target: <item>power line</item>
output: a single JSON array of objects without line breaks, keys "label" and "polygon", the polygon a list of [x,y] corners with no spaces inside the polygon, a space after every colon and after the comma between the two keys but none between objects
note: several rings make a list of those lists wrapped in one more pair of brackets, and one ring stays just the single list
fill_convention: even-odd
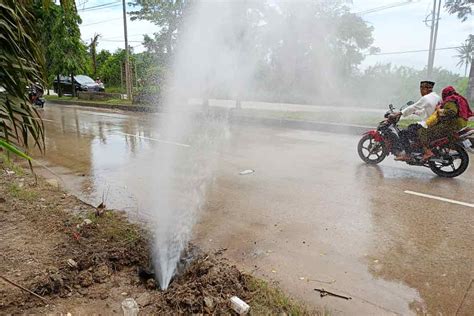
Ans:
[{"label": "power line", "polygon": [[105,9],[121,5],[120,1],[113,1],[115,2],[111,2],[98,5],[89,7],[85,7],[81,9],[77,10],[80,11],[92,11],[96,10]]},{"label": "power line", "polygon": [[389,9],[406,5],[414,3],[413,2],[413,0],[408,0],[406,1],[394,3],[387,5],[377,7],[370,9],[365,10],[357,12],[356,12],[353,14],[361,15],[373,13]]},{"label": "power line", "polygon": [[[367,56],[389,55],[403,54],[410,53],[427,52],[431,50],[427,49],[421,49],[419,50],[413,50],[401,51],[391,52],[379,53],[367,54]],[[436,50],[448,50],[457,49],[461,47],[462,46],[457,46],[453,47],[450,47],[436,48]]]},{"label": "power line", "polygon": [[121,18],[116,18],[105,20],[100,21],[92,23],[81,25],[83,27],[99,24],[104,23],[115,20],[120,20],[123,18],[119,17]]},{"label": "power line", "polygon": [[[104,42],[118,42],[122,43],[126,41],[124,40],[118,40],[106,39],[102,38],[101,41]],[[143,41],[139,40],[132,40],[130,41],[130,40],[128,42],[133,42],[140,43]]]}]

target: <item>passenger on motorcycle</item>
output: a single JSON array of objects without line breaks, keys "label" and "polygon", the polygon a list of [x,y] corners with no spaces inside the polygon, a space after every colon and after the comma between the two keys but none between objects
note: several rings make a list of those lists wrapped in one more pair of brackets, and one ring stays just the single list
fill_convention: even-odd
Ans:
[{"label": "passenger on motorcycle", "polygon": [[417,138],[417,131],[422,127],[427,128],[426,119],[432,115],[438,105],[441,101],[441,97],[435,92],[433,90],[435,82],[429,81],[420,81],[420,90],[421,98],[415,103],[407,107],[395,115],[406,117],[413,114],[414,114],[420,117],[422,121],[411,125],[400,133],[400,142],[404,149],[396,155],[395,160],[406,160],[410,159],[406,152],[410,151],[409,140],[413,140]]},{"label": "passenger on motorcycle", "polygon": [[467,126],[467,122],[473,114],[466,99],[462,96],[458,94],[452,86],[448,86],[442,90],[442,102],[438,109],[436,110],[428,120],[429,124],[428,128],[422,128],[418,130],[418,136],[421,144],[424,150],[423,160],[427,160],[435,154],[428,147],[430,142],[434,140],[439,139],[446,136],[451,137],[454,133]]}]

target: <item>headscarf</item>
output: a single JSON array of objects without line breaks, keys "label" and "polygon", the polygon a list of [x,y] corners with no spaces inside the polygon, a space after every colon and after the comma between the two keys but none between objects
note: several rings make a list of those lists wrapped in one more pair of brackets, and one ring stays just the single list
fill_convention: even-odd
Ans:
[{"label": "headscarf", "polygon": [[466,98],[457,93],[453,86],[448,86],[442,90],[442,94],[443,104],[444,104],[448,102],[454,102],[458,105],[459,111],[459,116],[464,119],[468,121],[469,117],[474,116],[474,115],[469,106],[469,104]]}]

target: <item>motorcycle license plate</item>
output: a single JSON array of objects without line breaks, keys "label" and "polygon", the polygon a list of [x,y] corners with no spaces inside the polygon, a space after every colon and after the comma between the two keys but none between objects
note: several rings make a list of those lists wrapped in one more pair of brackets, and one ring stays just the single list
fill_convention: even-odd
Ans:
[{"label": "motorcycle license plate", "polygon": [[470,148],[472,146],[472,142],[468,139],[467,139],[462,142],[465,148]]}]

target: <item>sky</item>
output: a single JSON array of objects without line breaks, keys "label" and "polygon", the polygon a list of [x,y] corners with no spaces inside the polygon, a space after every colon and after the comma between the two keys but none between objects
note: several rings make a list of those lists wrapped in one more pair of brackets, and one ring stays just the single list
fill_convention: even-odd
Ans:
[{"label": "sky", "polygon": [[[432,10],[433,0],[353,0],[349,6],[352,12],[356,13],[379,7],[406,2],[411,3],[371,13],[361,14],[362,18],[373,27],[374,46],[380,48],[382,53],[429,49],[430,28],[423,22]],[[112,51],[124,47],[123,32],[123,17],[121,0],[76,0],[82,21],[81,30],[82,38],[86,43],[90,42],[95,33],[101,34],[98,49],[104,49]],[[454,47],[461,45],[470,34],[474,34],[474,17],[463,23],[455,16],[449,15],[443,8],[441,13],[438,33],[437,48]],[[420,69],[426,66],[429,52],[367,56],[360,69],[379,63],[389,63],[410,66]],[[129,45],[133,46],[136,53],[145,50],[141,43],[144,34],[151,35],[158,30],[158,26],[146,21],[132,21],[127,17]],[[435,66],[445,68],[464,75],[464,69],[457,67],[456,50],[450,49],[448,50],[437,50],[435,58]],[[100,5],[109,4],[109,5],[97,8],[90,8]],[[133,7],[127,6],[127,11],[132,11]]]}]

